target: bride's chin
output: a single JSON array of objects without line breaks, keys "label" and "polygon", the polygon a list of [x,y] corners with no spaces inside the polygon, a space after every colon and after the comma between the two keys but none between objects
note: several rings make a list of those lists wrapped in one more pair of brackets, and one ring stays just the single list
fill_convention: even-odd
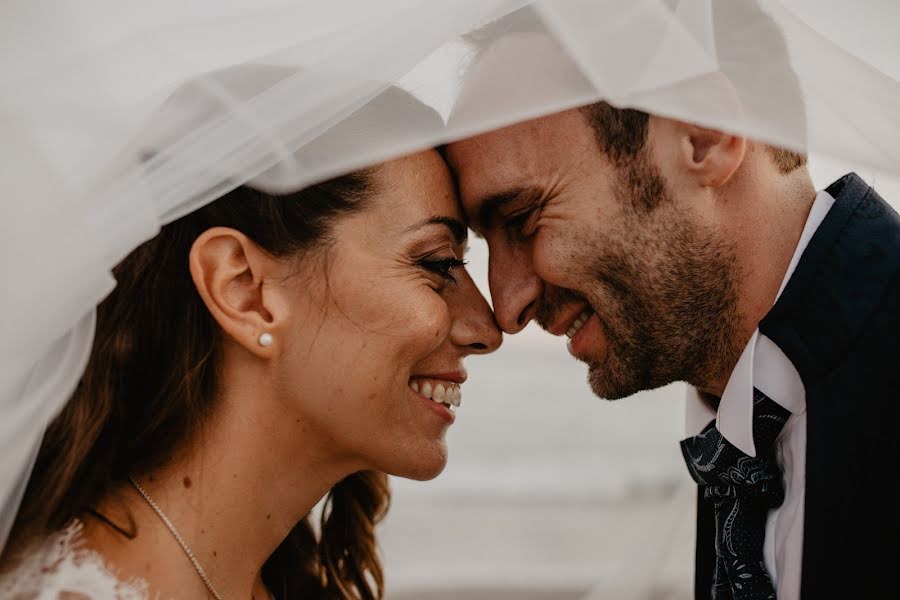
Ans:
[{"label": "bride's chin", "polygon": [[429,449],[418,454],[416,462],[412,464],[403,465],[389,473],[395,476],[418,481],[427,481],[435,478],[442,473],[446,466],[447,462],[447,446],[442,440],[437,447]]}]

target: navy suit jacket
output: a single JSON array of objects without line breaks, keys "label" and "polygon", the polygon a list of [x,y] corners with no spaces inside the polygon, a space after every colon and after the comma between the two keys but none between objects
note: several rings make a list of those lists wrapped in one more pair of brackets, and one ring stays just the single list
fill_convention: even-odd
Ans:
[{"label": "navy suit jacket", "polygon": [[[900,484],[900,308],[900,216],[856,174],[848,174],[826,189],[836,201],[809,243],[779,300],[760,324],[760,332],[774,341],[797,368],[806,390],[807,418],[806,484],[801,591],[804,600],[900,597],[900,504],[894,486]],[[699,497],[698,502],[695,599],[709,600],[714,564],[714,518],[711,505]]]}]

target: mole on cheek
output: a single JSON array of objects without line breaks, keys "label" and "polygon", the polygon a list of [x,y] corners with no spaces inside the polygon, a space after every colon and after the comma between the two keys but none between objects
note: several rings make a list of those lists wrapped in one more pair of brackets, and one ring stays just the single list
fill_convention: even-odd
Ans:
[{"label": "mole on cheek", "polygon": [[187,476],[185,476],[183,480],[183,486],[186,488],[190,488],[192,484],[192,480]]}]

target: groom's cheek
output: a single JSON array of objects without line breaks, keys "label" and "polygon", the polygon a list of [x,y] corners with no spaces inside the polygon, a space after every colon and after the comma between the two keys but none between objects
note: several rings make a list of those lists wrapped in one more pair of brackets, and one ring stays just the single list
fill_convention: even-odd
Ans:
[{"label": "groom's cheek", "polygon": [[573,253],[567,241],[569,236],[564,232],[548,231],[540,233],[534,238],[531,249],[531,260],[536,275],[545,282],[559,288],[570,288],[578,257]]},{"label": "groom's cheek", "polygon": [[491,295],[495,302],[495,309],[497,300],[502,306],[508,299],[509,291],[518,287],[520,279],[521,265],[514,259],[516,258],[508,253],[498,254],[491,258],[489,270],[489,283]]}]

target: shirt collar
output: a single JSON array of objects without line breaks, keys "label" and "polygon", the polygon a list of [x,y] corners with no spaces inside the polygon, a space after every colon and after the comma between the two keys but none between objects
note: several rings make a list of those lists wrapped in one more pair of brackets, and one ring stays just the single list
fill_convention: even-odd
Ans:
[{"label": "shirt collar", "polygon": [[[686,429],[689,436],[695,436],[715,418],[717,428],[725,439],[749,456],[756,456],[753,438],[753,391],[755,387],[795,415],[805,410],[805,390],[799,375],[793,365],[776,344],[756,329],[737,362],[724,390],[717,413],[704,401],[700,393],[692,386],[688,386],[686,404]],[[816,197],[793,255],[782,281],[776,300],[785,288],[809,242],[835,201],[826,191],[820,191]]]}]

